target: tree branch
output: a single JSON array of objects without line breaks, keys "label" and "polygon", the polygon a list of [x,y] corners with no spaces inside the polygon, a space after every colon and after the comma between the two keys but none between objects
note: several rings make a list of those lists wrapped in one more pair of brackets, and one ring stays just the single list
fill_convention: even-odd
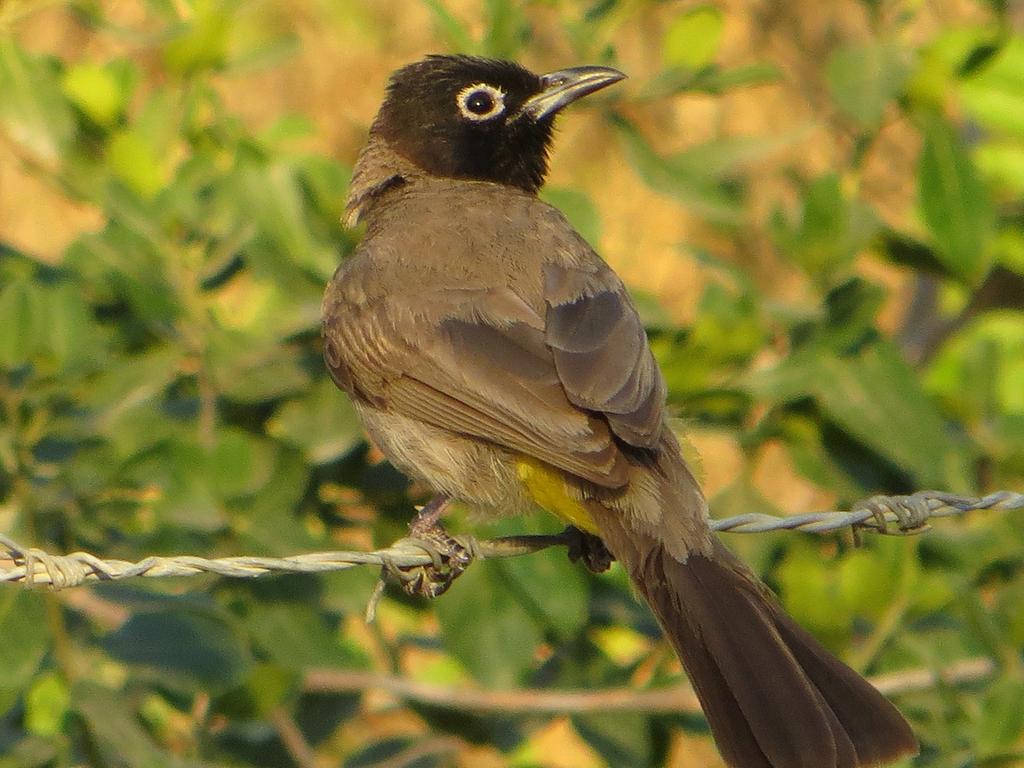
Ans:
[{"label": "tree branch", "polygon": [[[303,682],[303,691],[319,693],[357,693],[372,689],[385,691],[400,699],[447,709],[479,713],[490,712],[521,715],[538,714],[583,714],[599,712],[627,711],[631,712],[700,714],[702,710],[694,691],[688,684],[645,690],[610,688],[595,690],[554,690],[550,689],[486,690],[431,684],[383,673],[322,668],[306,670]],[[995,663],[988,657],[973,657],[956,662],[940,670],[918,668],[870,677],[869,681],[886,696],[896,696],[927,690],[939,684],[960,685],[978,681],[991,675],[996,669]]]}]

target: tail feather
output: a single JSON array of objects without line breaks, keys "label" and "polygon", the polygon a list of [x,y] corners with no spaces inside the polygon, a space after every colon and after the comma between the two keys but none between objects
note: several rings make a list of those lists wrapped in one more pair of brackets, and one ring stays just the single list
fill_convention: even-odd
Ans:
[{"label": "tail feather", "polygon": [[894,706],[856,672],[840,662],[818,643],[811,635],[774,605],[777,625],[783,640],[792,651],[808,677],[825,698],[830,708],[844,725],[856,751],[857,765],[880,765],[906,755],[918,753],[918,743],[909,726]]},{"label": "tail feather", "polygon": [[879,765],[918,752],[917,740],[898,710],[863,678],[832,655],[782,611],[767,589],[717,541],[711,555],[692,554],[684,564],[672,556],[658,540],[623,526],[621,515],[601,514],[598,523],[608,546],[628,570],[634,585],[649,604],[688,672],[724,760],[736,768],[862,768]]}]

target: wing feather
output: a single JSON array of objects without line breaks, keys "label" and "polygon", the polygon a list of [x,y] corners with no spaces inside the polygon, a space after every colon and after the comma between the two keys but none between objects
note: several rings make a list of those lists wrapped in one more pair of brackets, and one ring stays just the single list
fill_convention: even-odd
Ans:
[{"label": "wing feather", "polygon": [[[622,446],[656,449],[662,433],[665,386],[648,346],[642,323],[620,280],[554,210],[534,199],[528,202],[532,226],[506,233],[500,228],[514,225],[515,217],[484,217],[465,222],[464,235],[473,245],[474,260],[451,268],[465,271],[460,279],[441,278],[427,265],[400,257],[408,245],[397,246],[386,239],[364,243],[359,254],[339,272],[324,305],[325,358],[336,382],[353,396],[445,429],[488,440],[610,489],[627,483],[628,460]],[[525,252],[537,272],[522,272],[522,264],[504,276],[499,245],[522,237],[537,239]],[[431,214],[420,223],[429,229],[442,220]],[[422,267],[423,279],[419,284],[414,277]]]},{"label": "wing feather", "polygon": [[642,448],[655,448],[659,443],[664,420],[665,385],[649,347],[642,323],[621,282],[609,268],[590,273],[549,265],[546,274],[548,301],[546,336],[560,380],[570,401],[579,407],[604,414],[614,434],[628,444]]},{"label": "wing feather", "polygon": [[336,381],[356,397],[445,429],[482,438],[545,462],[604,487],[615,488],[626,484],[626,462],[612,439],[607,423],[599,416],[575,408],[566,397],[541,330],[519,321],[500,328],[481,322],[481,312],[466,312],[476,319],[447,318],[438,322],[380,304],[358,308],[346,307],[345,316],[325,321],[325,357]]}]

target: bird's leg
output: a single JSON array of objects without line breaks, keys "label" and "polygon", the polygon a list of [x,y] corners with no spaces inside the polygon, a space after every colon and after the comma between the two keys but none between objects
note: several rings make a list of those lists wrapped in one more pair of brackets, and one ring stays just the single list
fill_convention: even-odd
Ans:
[{"label": "bird's leg", "polygon": [[581,561],[592,573],[600,573],[608,570],[615,558],[600,537],[573,526],[568,526],[563,532],[567,545],[569,559],[573,562]]},{"label": "bird's leg", "polygon": [[452,500],[446,495],[438,494],[419,510],[409,526],[410,537],[430,554],[433,564],[405,570],[413,577],[402,582],[402,589],[409,594],[433,598],[443,594],[472,561],[473,554],[445,530],[440,521],[450,505]]},{"label": "bird's leg", "polygon": [[440,521],[451,505],[451,498],[445,494],[438,494],[433,497],[423,506],[418,509],[416,515],[410,523],[409,527],[410,533],[415,534],[441,527]]}]

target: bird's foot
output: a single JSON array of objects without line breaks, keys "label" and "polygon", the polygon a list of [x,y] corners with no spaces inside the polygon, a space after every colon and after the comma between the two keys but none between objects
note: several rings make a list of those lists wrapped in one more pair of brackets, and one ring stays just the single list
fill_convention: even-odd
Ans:
[{"label": "bird's foot", "polygon": [[432,563],[425,565],[402,568],[401,584],[403,591],[410,595],[431,598],[437,597],[446,592],[457,577],[462,574],[475,558],[470,550],[449,534],[438,522],[434,527],[428,530],[419,530],[410,537],[411,541],[431,555]]},{"label": "bird's foot", "polygon": [[443,594],[474,559],[474,553],[468,548],[449,534],[439,521],[451,503],[446,495],[438,495],[419,510],[409,527],[409,538],[430,555],[432,561],[429,565],[401,568],[402,590],[411,595],[433,598]]},{"label": "bird's foot", "polygon": [[581,561],[592,573],[600,573],[608,570],[615,558],[613,554],[609,551],[601,538],[595,535],[582,530],[574,526],[568,526],[562,534],[566,539],[569,559],[573,562]]}]

